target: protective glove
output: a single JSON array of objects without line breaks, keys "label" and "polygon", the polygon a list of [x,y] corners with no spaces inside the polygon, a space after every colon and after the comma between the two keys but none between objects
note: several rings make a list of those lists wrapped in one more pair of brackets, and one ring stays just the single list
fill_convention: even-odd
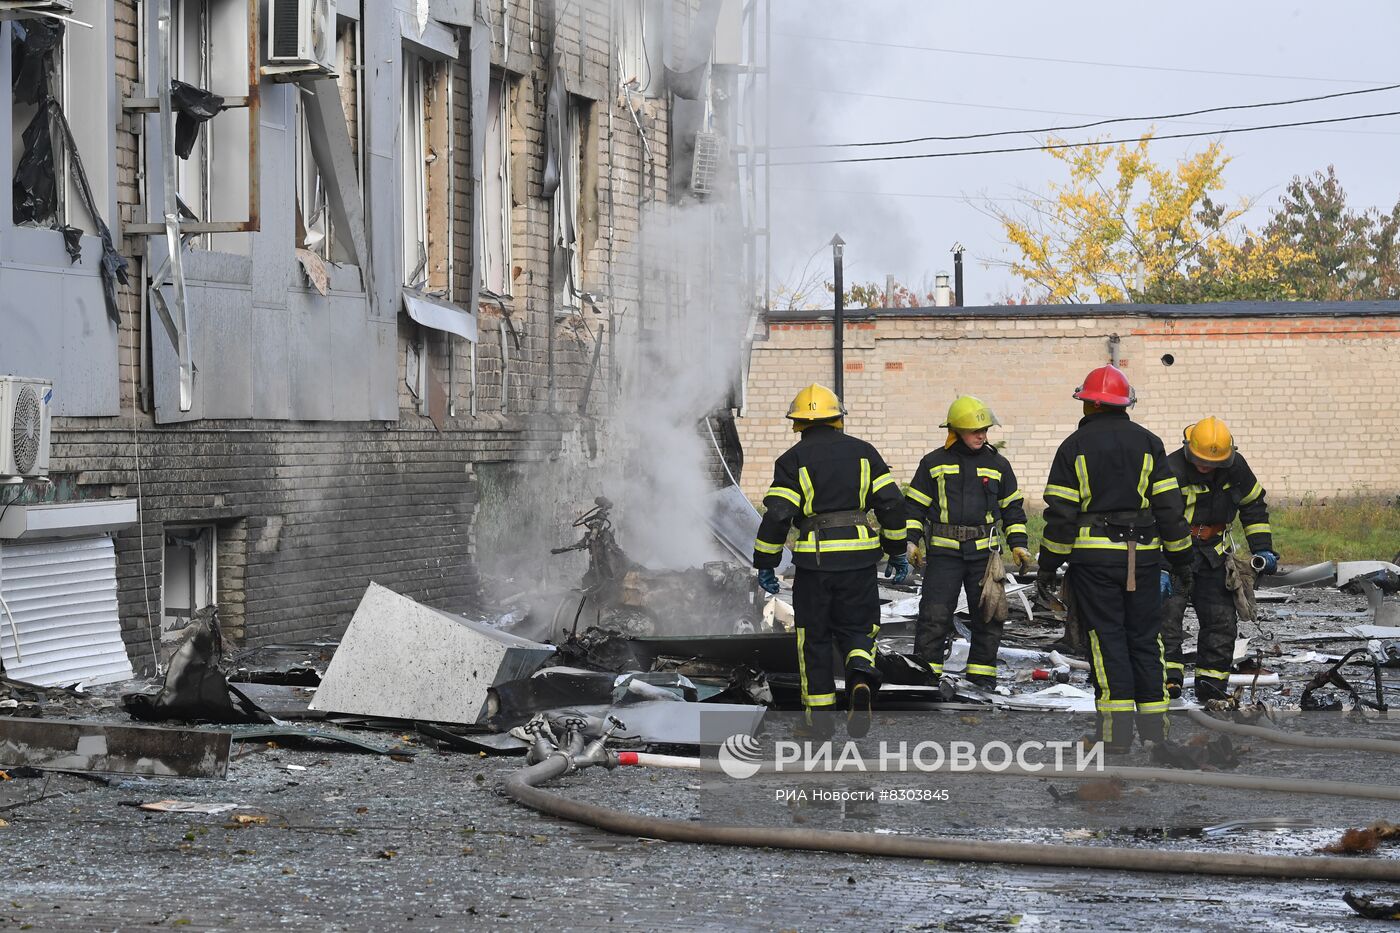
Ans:
[{"label": "protective glove", "polygon": [[1027,548],[1015,547],[1012,550],[1012,558],[1022,572],[1028,572],[1035,560]]},{"label": "protective glove", "polygon": [[911,568],[910,563],[907,557],[903,555],[889,556],[884,576],[891,579],[892,584],[902,584],[908,578]]},{"label": "protective glove", "polygon": [[1160,572],[1160,582],[1159,580],[1160,593],[1163,600],[1170,598],[1173,594],[1173,589],[1171,573],[1165,569]]},{"label": "protective glove", "polygon": [[1253,556],[1264,559],[1265,565],[1259,573],[1266,574],[1273,574],[1277,572],[1278,566],[1278,555],[1273,551],[1266,549],[1252,551]]},{"label": "protective glove", "polygon": [[1189,597],[1193,587],[1194,577],[1189,564],[1178,567],[1173,567],[1170,573],[1170,580],[1171,590],[1173,594]]},{"label": "protective glove", "polygon": [[781,589],[774,569],[759,569],[757,576],[758,584],[766,592],[773,595],[777,595]]}]

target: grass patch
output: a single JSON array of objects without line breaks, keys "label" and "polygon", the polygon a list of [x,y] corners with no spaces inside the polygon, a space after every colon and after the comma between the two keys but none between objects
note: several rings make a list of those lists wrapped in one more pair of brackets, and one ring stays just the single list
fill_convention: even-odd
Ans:
[{"label": "grass patch", "polygon": [[[1348,560],[1394,560],[1400,553],[1400,496],[1353,496],[1325,498],[1307,497],[1299,502],[1271,505],[1270,516],[1275,549],[1288,565],[1303,565],[1325,561]],[[1033,553],[1037,553],[1045,522],[1040,515],[1029,515],[1027,525]],[[1242,543],[1246,540],[1238,520],[1234,529],[1235,540]]]}]

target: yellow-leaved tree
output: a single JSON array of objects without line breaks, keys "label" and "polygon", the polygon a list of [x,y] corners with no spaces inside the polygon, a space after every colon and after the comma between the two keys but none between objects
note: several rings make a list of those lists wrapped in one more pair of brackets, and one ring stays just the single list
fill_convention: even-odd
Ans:
[{"label": "yellow-leaved tree", "polygon": [[1238,222],[1252,204],[1245,199],[1229,207],[1212,201],[1210,194],[1224,188],[1223,173],[1230,160],[1217,142],[1169,167],[1157,163],[1149,156],[1150,131],[1133,144],[1046,150],[1069,170],[1068,181],[1051,183],[1048,195],[1029,195],[1010,210],[990,203],[983,209],[1000,221],[1007,239],[1021,257],[1001,262],[1049,303],[1110,303],[1132,301],[1191,301],[1291,297],[1285,273],[1305,255],[1280,238],[1253,235]]}]

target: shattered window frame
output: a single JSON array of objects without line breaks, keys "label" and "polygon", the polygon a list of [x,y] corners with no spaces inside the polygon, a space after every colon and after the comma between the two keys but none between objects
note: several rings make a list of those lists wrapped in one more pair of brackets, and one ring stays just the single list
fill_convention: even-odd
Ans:
[{"label": "shattered window frame", "polygon": [[[225,97],[247,97],[251,89],[248,85],[249,55],[247,26],[252,0],[172,0],[172,78]],[[247,220],[253,166],[251,160],[252,129],[247,108],[227,108],[201,126],[190,159],[175,159],[178,196],[198,221]],[[248,232],[196,233],[188,237],[188,248],[247,255],[251,253],[252,239]],[[229,22],[243,24],[236,36],[242,43],[226,41]]]},{"label": "shattered window frame", "polygon": [[616,41],[619,87],[631,87],[632,91],[646,95],[655,84],[655,69],[648,46],[647,23],[648,0],[617,0],[617,30]]},{"label": "shattered window frame", "polygon": [[[311,251],[325,261],[350,262],[352,258],[341,238],[343,234],[336,228],[330,208],[330,197],[320,167],[316,164],[310,140],[310,129],[306,114],[304,92],[300,92],[293,97],[297,131],[294,135],[294,169],[296,181],[296,206],[298,219],[297,246]],[[340,77],[339,82],[342,108],[346,110],[347,129],[358,122],[358,114],[352,114],[357,102],[353,91],[345,93],[345,75],[354,69],[360,38],[360,22],[343,18],[337,25],[336,55]],[[359,166],[357,130],[351,133],[351,144],[357,158],[357,182],[363,202],[363,174]]]},{"label": "shattered window frame", "polygon": [[492,68],[488,92],[488,105],[485,151],[483,205],[484,217],[482,242],[478,249],[478,259],[483,269],[482,283],[485,290],[502,297],[511,297],[512,237],[512,185],[511,162],[512,105],[518,82],[509,72]]},{"label": "shattered window frame", "polygon": [[405,48],[402,61],[400,126],[401,148],[401,252],[403,284],[412,288],[424,285],[428,277],[429,255],[427,208],[427,164],[426,95],[431,85],[431,62]]}]

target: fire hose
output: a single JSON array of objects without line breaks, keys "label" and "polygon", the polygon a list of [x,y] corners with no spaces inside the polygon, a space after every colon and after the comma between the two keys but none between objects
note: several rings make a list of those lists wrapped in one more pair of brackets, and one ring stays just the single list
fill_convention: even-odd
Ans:
[{"label": "fire hose", "polygon": [[1275,728],[1249,725],[1216,719],[1199,710],[1185,709],[1187,714],[1193,722],[1206,728],[1229,734],[1261,739],[1279,744],[1315,749],[1329,749],[1400,754],[1400,741],[1368,738],[1342,738],[1291,733]]},{"label": "fire hose", "polygon": [[[1308,878],[1400,882],[1400,860],[1362,860],[1320,857],[1172,851],[1090,846],[1069,846],[778,827],[753,827],[701,823],[632,814],[613,808],[571,800],[540,788],[540,784],[585,767],[601,765],[610,769],[624,762],[656,765],[673,756],[620,754],[604,748],[607,734],[585,747],[580,731],[571,726],[562,747],[552,747],[538,734],[527,766],[506,779],[504,790],[514,800],[539,812],[617,834],[691,843],[815,851],[971,862],[987,862],[1057,867],[1284,878]],[[1300,792],[1305,788],[1318,793],[1318,785],[1341,785],[1345,782],[1309,782],[1212,773],[1169,772],[1161,769],[1109,768],[1084,777],[1108,777],[1110,771],[1128,779],[1143,771],[1175,774],[1178,783],[1220,784],[1215,778],[1233,778],[1235,785],[1277,790],[1279,781]],[[1367,788],[1389,794],[1356,794],[1400,800],[1400,789],[1368,785],[1348,785],[1356,789]],[[675,758],[670,767],[681,761],[699,763],[703,760]],[[1028,776],[1053,776],[1042,771]]]}]

